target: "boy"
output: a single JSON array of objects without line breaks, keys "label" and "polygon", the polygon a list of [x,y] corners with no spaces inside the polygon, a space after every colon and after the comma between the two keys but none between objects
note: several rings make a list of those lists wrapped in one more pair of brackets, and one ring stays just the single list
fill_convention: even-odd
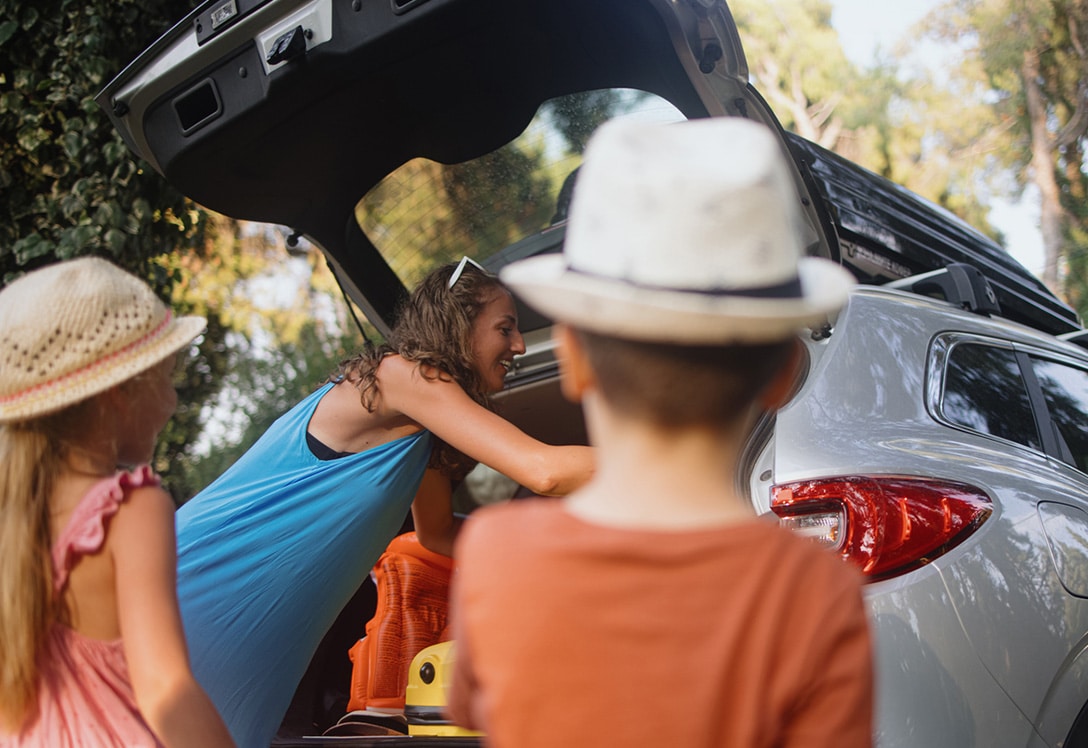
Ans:
[{"label": "boy", "polygon": [[835,556],[755,515],[749,502],[736,493],[736,462],[757,414],[784,404],[795,381],[800,352],[797,331],[824,320],[844,304],[853,279],[836,264],[804,255],[797,201],[778,142],[763,126],[744,120],[723,118],[672,125],[606,124],[590,143],[576,186],[563,254],[529,259],[508,267],[501,278],[528,303],[555,320],[564,394],[581,403],[599,462],[592,481],[563,500],[530,501],[484,508],[468,519],[455,551],[459,566],[452,598],[457,654],[449,707],[455,722],[485,731],[492,748],[547,746],[870,746],[873,666],[859,575]]}]

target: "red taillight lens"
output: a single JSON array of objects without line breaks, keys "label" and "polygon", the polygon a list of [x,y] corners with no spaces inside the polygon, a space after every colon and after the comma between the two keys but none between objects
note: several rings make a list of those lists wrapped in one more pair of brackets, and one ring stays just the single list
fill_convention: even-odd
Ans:
[{"label": "red taillight lens", "polygon": [[901,477],[844,477],[773,486],[771,508],[784,525],[833,549],[858,566],[871,581],[892,577],[928,563],[960,543],[982,524],[992,511],[992,502],[982,491],[969,485],[951,482]]}]

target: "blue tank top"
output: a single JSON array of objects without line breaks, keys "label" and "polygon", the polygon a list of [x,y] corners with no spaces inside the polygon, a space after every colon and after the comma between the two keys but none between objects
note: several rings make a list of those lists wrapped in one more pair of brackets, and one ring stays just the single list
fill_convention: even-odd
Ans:
[{"label": "blue tank top", "polygon": [[267,748],[284,716],[292,697],[320,641],[402,525],[421,480],[431,451],[431,438],[426,430],[332,462],[317,459],[306,444],[306,429],[321,397],[332,387],[331,383],[316,391],[275,422],[256,444],[220,477],[178,510],[176,520],[178,543],[178,594],[194,673],[219,710],[240,748]]}]

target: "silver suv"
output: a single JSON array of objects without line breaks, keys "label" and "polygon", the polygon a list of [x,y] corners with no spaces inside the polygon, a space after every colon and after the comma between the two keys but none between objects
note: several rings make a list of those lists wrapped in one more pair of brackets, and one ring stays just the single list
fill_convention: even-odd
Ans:
[{"label": "silver suv", "polygon": [[[747,445],[743,484],[757,512],[767,512],[866,570],[877,657],[877,739],[881,748],[1088,745],[1088,477],[1088,356],[1070,340],[1083,333],[1077,316],[993,242],[937,207],[786,131],[751,84],[734,22],[723,0],[213,0],[197,7],[114,79],[97,98],[134,152],[194,200],[233,217],[285,225],[320,248],[346,290],[380,332],[388,332],[398,300],[433,265],[469,254],[493,270],[518,258],[559,249],[585,140],[603,120],[620,117],[669,120],[722,116],[748,117],[771,126],[792,162],[799,204],[808,222],[809,253],[843,263],[863,283],[841,315],[807,337],[809,366],[790,404],[761,422]],[[518,360],[501,397],[504,414],[533,436],[555,443],[586,442],[581,413],[560,396],[547,318],[522,310],[528,352]],[[322,730],[341,716],[349,681],[345,654],[374,610],[364,587],[317,654],[279,741],[284,744]]]},{"label": "silver suv", "polygon": [[810,360],[806,382],[752,448],[749,476],[753,503],[858,564],[872,580],[866,590],[876,642],[878,682],[878,746],[1077,746],[1088,741],[1082,710],[1088,698],[1084,650],[1088,617],[1088,357],[1080,347],[1018,324],[964,310],[960,305],[902,290],[861,287],[854,294],[829,335],[817,334],[808,342]]}]

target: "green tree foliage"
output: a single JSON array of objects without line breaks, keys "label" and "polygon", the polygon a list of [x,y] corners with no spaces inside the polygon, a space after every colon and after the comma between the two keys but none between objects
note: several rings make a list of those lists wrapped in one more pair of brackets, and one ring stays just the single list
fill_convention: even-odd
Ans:
[{"label": "green tree foliage", "polygon": [[177,0],[88,0],[84,2],[53,0],[31,3],[20,0],[0,0],[0,192],[0,281],[5,282],[24,271],[53,261],[91,253],[108,257],[148,278],[159,291],[168,292],[172,281],[169,267],[154,260],[166,252],[199,242],[200,214],[160,177],[133,158],[103,112],[93,101],[94,95],[143,48],[189,10],[188,2]]},{"label": "green tree foliage", "polygon": [[831,26],[831,4],[826,0],[775,0],[768,2],[748,1],[731,4],[735,20],[739,28],[753,83],[767,98],[783,126],[826,148],[833,149],[846,124],[843,118],[848,89],[855,88],[860,76],[845,56],[836,31]]},{"label": "green tree foliage", "polygon": [[544,226],[552,212],[556,190],[551,175],[547,173],[542,145],[506,146],[480,159],[447,169],[444,175],[444,187],[456,224],[466,231],[459,254],[475,246],[501,248]]},{"label": "green tree foliage", "polygon": [[635,93],[606,90],[575,94],[545,103],[539,115],[520,137],[493,152],[464,163],[444,166],[418,157],[404,165],[369,192],[356,207],[356,218],[398,275],[411,287],[436,265],[467,255],[483,259],[548,225],[556,213],[558,195],[564,180],[577,167],[589,135],[603,122],[622,110],[636,107],[645,98]]},{"label": "green tree foliage", "polygon": [[1041,211],[1040,227],[1046,256],[1042,279],[1053,289],[1064,294],[1084,315],[1085,282],[1085,239],[1083,143],[1088,123],[1088,4],[1082,0],[952,0],[931,17],[931,27],[938,38],[957,41],[964,63],[957,77],[984,85],[984,96],[1002,127],[1006,128],[1018,187],[1032,184],[1040,194]]},{"label": "green tree foliage", "polygon": [[[620,109],[633,103],[624,100],[619,91],[612,89],[604,89],[572,94],[552,101],[546,107],[553,125],[564,141],[566,152],[573,154],[583,154],[589,138],[598,127],[613,116]],[[638,92],[632,92],[635,102],[643,98]]]},{"label": "green tree foliage", "polygon": [[[901,68],[885,64],[868,72],[869,91],[887,90],[887,107],[855,131],[863,134],[861,140],[877,147],[872,160],[861,162],[893,181],[902,184],[956,214],[1001,243],[1004,239],[989,221],[990,204],[994,196],[1005,196],[1015,190],[1008,177],[1013,136],[1010,121],[997,119],[982,90],[969,79],[952,78],[936,80],[934,70],[924,69],[905,75]],[[894,80],[886,78],[883,89],[877,84],[881,76],[894,75]]]},{"label": "green tree foliage", "polygon": [[[18,0],[0,0],[0,194],[0,284],[50,262],[91,254],[107,257],[148,281],[157,292],[185,314],[194,308],[172,293],[183,276],[175,254],[204,247],[204,213],[133,156],[93,98],[107,82],[152,41],[190,9],[187,0],[107,0],[22,2]],[[179,413],[166,428],[156,464],[169,484],[171,455],[199,435],[201,403],[215,392],[225,359],[220,354],[224,327],[213,314],[199,350],[192,353],[182,376]]]},{"label": "green tree foliage", "polygon": [[[7,282],[26,271],[59,260],[89,254],[107,257],[144,278],[180,312],[206,315],[209,329],[177,370],[178,411],[162,432],[153,464],[178,502],[188,498],[216,475],[216,470],[256,437],[252,433],[288,407],[288,401],[328,375],[339,358],[360,342],[359,334],[344,318],[344,306],[328,311],[336,286],[315,253],[309,254],[315,281],[291,299],[261,305],[255,289],[277,273],[287,260],[276,238],[207,212],[188,201],[149,167],[133,156],[93,97],[150,43],[191,10],[190,0],[42,0],[0,0],[0,251],[0,282]],[[223,428],[222,423],[246,422],[255,417],[252,427]]]},{"label": "green tree foliage", "polygon": [[540,143],[515,142],[472,161],[446,166],[420,158],[414,159],[383,180],[357,205],[356,216],[364,231],[371,236],[391,266],[408,285],[412,286],[437,265],[467,255],[483,258],[544,225],[554,206],[555,188],[545,166]]},{"label": "green tree foliage", "polygon": [[827,0],[739,0],[730,4],[742,38],[753,82],[770,103],[783,126],[945,207],[1001,240],[988,221],[988,198],[1001,183],[994,154],[1002,152],[1002,131],[992,127],[992,114],[977,91],[966,93],[933,81],[925,71],[908,74],[891,56],[876,60],[865,70],[848,60],[831,22],[832,4]]},{"label": "green tree foliage", "polygon": [[[322,255],[315,249],[300,249],[296,258],[286,257],[279,234],[270,226],[238,222],[216,214],[208,214],[207,243],[201,250],[173,256],[179,279],[174,292],[182,304],[209,318],[209,332],[200,350],[200,359],[179,373],[179,411],[161,436],[154,468],[170,477],[165,482],[178,504],[192,497],[242,454],[275,419],[333,373],[338,362],[359,349],[364,340]],[[200,384],[213,370],[215,388],[199,399],[187,397],[193,382]],[[377,334],[371,327],[365,334],[373,341]]]}]

